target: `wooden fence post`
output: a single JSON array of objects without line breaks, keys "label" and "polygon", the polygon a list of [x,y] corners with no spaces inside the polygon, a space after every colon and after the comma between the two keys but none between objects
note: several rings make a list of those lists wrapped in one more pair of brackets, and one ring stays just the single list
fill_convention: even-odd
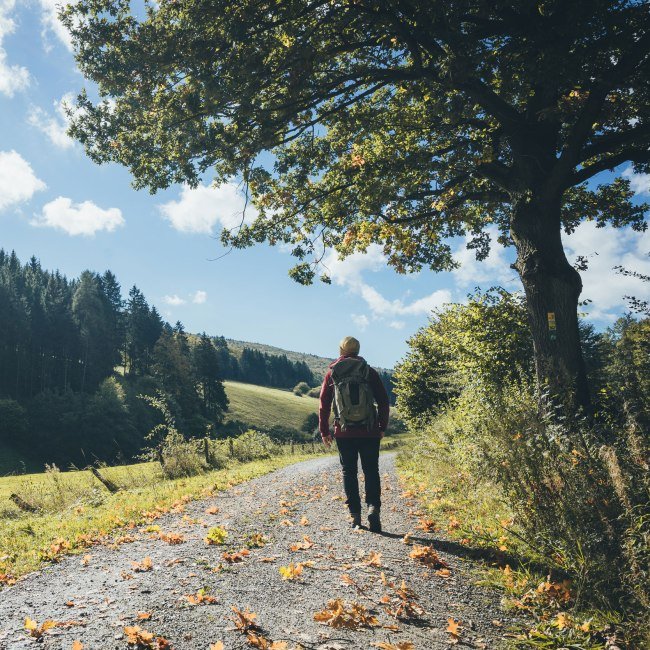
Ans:
[{"label": "wooden fence post", "polygon": [[230,438],[229,441],[229,449],[230,457],[233,458],[235,454],[234,453],[234,443],[232,438]]},{"label": "wooden fence post", "polygon": [[9,498],[19,509],[28,512],[37,512],[37,508],[23,499],[19,495],[12,493]]},{"label": "wooden fence post", "polygon": [[100,474],[100,472],[94,467],[90,467],[91,472],[106,488],[110,493],[115,493],[119,491],[119,486],[110,480]]}]

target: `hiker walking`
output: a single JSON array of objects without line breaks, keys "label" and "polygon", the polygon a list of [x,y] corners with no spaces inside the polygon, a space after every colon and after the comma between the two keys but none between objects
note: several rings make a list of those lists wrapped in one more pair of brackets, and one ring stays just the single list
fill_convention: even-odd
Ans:
[{"label": "hiker walking", "polygon": [[380,510],[381,504],[381,490],[378,464],[380,440],[384,436],[389,416],[389,399],[385,388],[377,372],[359,355],[360,342],[349,335],[340,342],[340,357],[331,364],[323,382],[320,395],[319,430],[324,444],[329,447],[332,441],[329,423],[332,406],[334,411],[334,434],[342,467],[346,501],[352,520],[352,526],[358,529],[361,525],[361,507],[357,471],[357,459],[360,458],[365,480],[365,498],[368,509],[368,523],[370,531],[381,532]]}]

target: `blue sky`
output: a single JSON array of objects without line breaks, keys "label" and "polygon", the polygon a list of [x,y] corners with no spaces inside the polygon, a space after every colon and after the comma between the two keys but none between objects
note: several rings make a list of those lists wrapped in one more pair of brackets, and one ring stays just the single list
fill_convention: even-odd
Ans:
[{"label": "blue sky", "polygon": [[[332,357],[342,336],[352,334],[362,340],[362,352],[375,366],[390,367],[407,351],[406,339],[425,323],[431,310],[446,302],[460,300],[476,286],[504,285],[513,291],[522,288],[514,271],[509,268],[514,252],[495,246],[488,260],[479,264],[458,240],[456,255],[462,266],[457,272],[437,274],[426,272],[402,277],[389,270],[378,247],[340,263],[332,254],[326,258],[334,284],[300,287],[286,276],[293,260],[285,251],[264,246],[235,252],[215,261],[224,252],[218,241],[219,228],[233,222],[242,201],[234,186],[190,190],[179,186],[155,195],[131,189],[128,171],[117,166],[96,166],[86,158],[80,146],[67,139],[61,102],[84,87],[84,80],[76,69],[65,32],[56,19],[55,0],[0,1],[0,247],[15,251],[25,261],[34,254],[46,268],[57,268],[72,278],[86,269],[114,271],[125,292],[135,283],[170,322],[181,320],[189,331],[203,331]],[[650,274],[650,235],[584,224],[564,243],[571,260],[580,254],[590,258],[590,269],[583,274],[583,297],[594,301],[586,310],[597,327],[605,327],[625,310],[624,294],[642,295],[648,290],[636,280],[615,274],[611,267],[618,263]],[[650,199],[650,176],[630,175],[640,200]],[[631,175],[625,165],[618,172]]]}]

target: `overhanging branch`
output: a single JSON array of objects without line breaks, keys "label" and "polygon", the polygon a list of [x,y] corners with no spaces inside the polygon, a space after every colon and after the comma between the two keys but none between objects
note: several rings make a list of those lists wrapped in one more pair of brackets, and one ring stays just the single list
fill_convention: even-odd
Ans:
[{"label": "overhanging branch", "polygon": [[617,154],[609,156],[580,169],[569,177],[563,189],[567,189],[583,182],[601,172],[612,169],[626,162],[643,163],[650,162],[650,151],[646,149],[628,149]]}]

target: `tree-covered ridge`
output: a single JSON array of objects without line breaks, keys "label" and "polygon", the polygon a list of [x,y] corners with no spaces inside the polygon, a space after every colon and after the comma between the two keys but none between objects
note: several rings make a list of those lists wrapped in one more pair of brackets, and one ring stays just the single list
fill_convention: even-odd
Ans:
[{"label": "tree-covered ridge", "polygon": [[312,386],[318,380],[304,361],[292,361],[288,359],[286,354],[271,354],[247,347],[243,348],[237,357],[227,347],[227,343],[221,336],[214,340],[220,349],[227,350],[230,357],[229,363],[224,365],[224,378],[266,386],[284,388],[293,388],[297,383],[305,382]]},{"label": "tree-covered ridge", "polygon": [[179,321],[173,326],[165,321],[135,285],[123,299],[121,285],[110,270],[101,274],[85,271],[75,280],[42,268],[35,256],[23,265],[14,252],[0,251],[0,442],[42,460],[83,464],[92,459],[113,460],[119,453],[129,459],[140,452],[149,429],[157,423],[157,415],[139,396],[163,393],[180,431],[188,437],[205,435],[206,431],[227,434],[222,424],[228,404],[222,379],[231,379],[289,390],[302,380],[313,386],[316,380],[306,364],[244,348],[239,356],[232,353],[223,337],[187,334]]},{"label": "tree-covered ridge", "polygon": [[[262,343],[230,339],[226,339],[228,346],[235,354],[239,356],[244,348],[255,350],[274,356],[278,356],[285,355],[291,361],[302,361],[309,367],[316,379],[322,379],[326,373],[329,365],[334,359],[333,357],[325,357],[312,354],[293,351]],[[335,354],[335,349],[331,354]]]}]

